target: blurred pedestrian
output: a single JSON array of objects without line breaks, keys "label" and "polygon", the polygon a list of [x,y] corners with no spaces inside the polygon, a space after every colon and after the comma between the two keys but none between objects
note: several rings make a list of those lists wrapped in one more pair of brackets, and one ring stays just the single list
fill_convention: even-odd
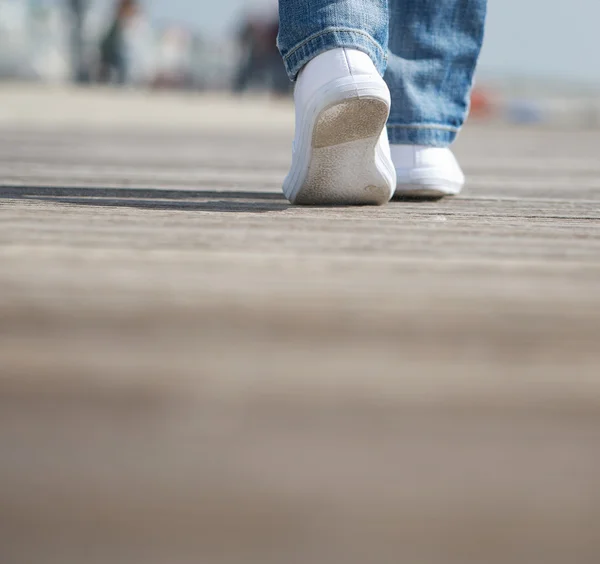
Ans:
[{"label": "blurred pedestrian", "polygon": [[292,84],[287,76],[286,70],[277,46],[277,38],[279,30],[279,19],[276,13],[276,17],[267,22],[264,35],[265,41],[264,53],[265,53],[268,81],[271,90],[274,94],[282,96],[291,93],[292,88]]},{"label": "blurred pedestrian", "polygon": [[84,53],[84,21],[88,3],[87,0],[68,0],[67,4],[71,15],[71,52],[72,78],[74,82],[81,83],[89,82],[89,70],[86,63]]},{"label": "blurred pedestrian", "polygon": [[286,74],[282,59],[277,47],[277,37],[279,29],[279,22],[277,13],[262,11],[247,16],[238,33],[238,41],[241,54],[241,60],[234,81],[233,88],[235,92],[242,92],[254,85],[269,89],[280,96],[289,93],[291,89],[291,84]]},{"label": "blurred pedestrian", "polygon": [[104,83],[109,82],[115,82],[121,85],[126,84],[128,77],[127,58],[125,40],[125,31],[130,20],[137,15],[140,9],[137,0],[119,0],[117,4],[113,21],[102,41],[100,47],[100,65],[99,80]]},{"label": "blurred pedestrian", "polygon": [[237,37],[238,44],[241,55],[237,72],[234,79],[233,87],[234,91],[240,93],[247,90],[250,86],[263,78],[264,67],[263,66],[264,61],[261,53],[259,37],[260,33],[260,25],[253,17],[246,17],[242,23],[238,32]]},{"label": "blurred pedestrian", "polygon": [[291,170],[284,182],[284,193],[292,202],[308,204],[384,204],[395,194],[401,197],[440,197],[459,193],[464,183],[463,173],[449,148],[466,118],[474,72],[482,44],[487,0],[302,0],[279,0],[280,26],[278,42],[290,79],[295,80],[296,132]]}]

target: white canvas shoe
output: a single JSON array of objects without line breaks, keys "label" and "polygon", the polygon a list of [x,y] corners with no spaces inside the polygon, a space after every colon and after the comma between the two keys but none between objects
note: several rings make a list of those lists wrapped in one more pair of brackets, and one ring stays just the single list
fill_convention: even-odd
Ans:
[{"label": "white canvas shoe", "polygon": [[444,148],[415,145],[391,145],[391,153],[397,176],[395,198],[412,198],[435,199],[459,194],[465,182],[465,177],[456,159],[450,149]]},{"label": "white canvas shoe", "polygon": [[379,205],[387,203],[395,192],[396,180],[385,126],[391,105],[389,90],[368,55],[357,50],[338,48],[325,52],[311,60],[300,73],[294,93],[296,108],[296,129],[291,169],[284,182],[283,191],[291,203],[303,205]]}]

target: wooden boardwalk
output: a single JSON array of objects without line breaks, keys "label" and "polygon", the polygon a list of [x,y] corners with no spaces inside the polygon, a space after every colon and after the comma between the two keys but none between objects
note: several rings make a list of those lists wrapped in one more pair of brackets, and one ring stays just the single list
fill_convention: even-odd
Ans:
[{"label": "wooden boardwalk", "polygon": [[596,564],[600,561],[600,131],[472,125],[462,135],[455,149],[470,181],[464,196],[440,202],[394,202],[382,208],[293,208],[278,190],[290,159],[293,108],[263,101],[85,93],[9,93],[0,94],[0,439],[0,558],[3,564],[271,563]]}]

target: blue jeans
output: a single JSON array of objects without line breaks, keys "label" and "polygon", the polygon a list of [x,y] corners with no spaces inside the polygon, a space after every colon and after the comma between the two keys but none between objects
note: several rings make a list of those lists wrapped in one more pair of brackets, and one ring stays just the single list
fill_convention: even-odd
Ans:
[{"label": "blue jeans", "polygon": [[474,72],[482,44],[487,0],[279,0],[280,26],[278,45],[290,78],[294,80],[302,67],[313,58],[324,51],[339,47],[353,48],[366,52],[384,77],[391,92],[392,104],[388,125],[388,133],[391,144],[412,144],[446,146],[453,142],[467,115]]}]

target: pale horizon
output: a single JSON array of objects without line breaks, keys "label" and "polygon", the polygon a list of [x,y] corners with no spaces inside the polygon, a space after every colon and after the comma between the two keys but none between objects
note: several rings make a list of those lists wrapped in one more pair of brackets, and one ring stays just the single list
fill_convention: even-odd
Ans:
[{"label": "pale horizon", "polygon": [[[600,51],[600,40],[597,29],[600,18],[600,2],[596,0],[572,0],[568,3],[552,3],[542,0],[490,0],[486,40],[480,63],[480,72],[488,74],[526,75],[534,77],[579,81],[600,85],[600,66],[596,59]],[[180,21],[192,26],[211,38],[216,38],[230,30],[246,6],[271,0],[222,0],[218,2],[194,0],[146,0],[146,7],[155,21]]]}]

